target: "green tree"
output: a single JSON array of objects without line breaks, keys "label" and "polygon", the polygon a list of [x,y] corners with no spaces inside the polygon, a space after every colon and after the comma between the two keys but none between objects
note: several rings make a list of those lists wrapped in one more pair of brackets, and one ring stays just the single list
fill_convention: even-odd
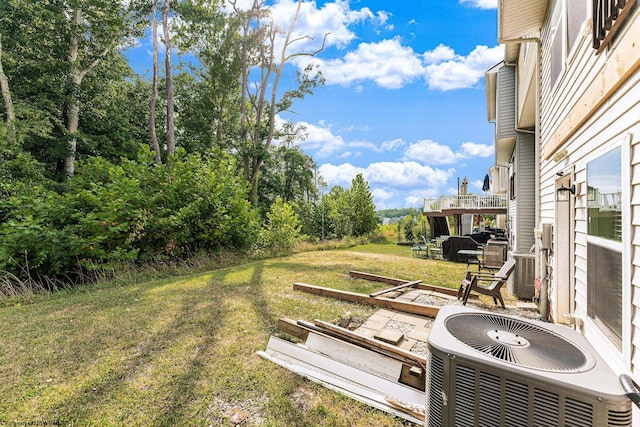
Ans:
[{"label": "green tree", "polygon": [[274,253],[281,254],[290,253],[297,243],[306,237],[301,234],[301,224],[298,216],[291,205],[285,202],[281,198],[277,198],[275,202],[271,205],[271,209],[267,214],[267,221],[260,234],[260,241],[262,246]]},{"label": "green tree", "polygon": [[135,36],[141,34],[140,21],[132,2],[123,2],[119,0],[77,0],[62,3],[60,12],[65,17],[63,31],[67,40],[68,52],[67,59],[68,87],[66,111],[66,129],[68,136],[68,154],[64,159],[64,172],[70,176],[74,174],[74,165],[76,153],[80,114],[80,99],[81,86],[86,76],[98,65],[120,49]]},{"label": "green tree", "polygon": [[17,140],[15,121],[15,112],[9,86],[9,82],[4,70],[2,63],[2,35],[0,32],[0,91],[2,94],[6,117],[6,139],[11,144],[15,144]]},{"label": "green tree", "polygon": [[264,164],[260,180],[260,190],[258,207],[267,211],[270,205],[279,197],[286,202],[299,204],[316,199],[318,190],[315,186],[314,175],[315,163],[311,157],[303,153],[298,146],[290,147],[282,145],[270,152]]},{"label": "green tree", "polygon": [[[250,10],[246,12],[240,11],[234,1],[230,1],[240,21],[241,40],[239,54],[241,61],[240,139],[237,151],[242,158],[243,172],[252,189],[252,202],[257,204],[260,172],[268,153],[278,133],[276,127],[276,115],[290,109],[295,99],[301,99],[312,92],[315,87],[324,83],[324,79],[317,69],[311,66],[297,73],[297,88],[279,94],[279,85],[285,65],[294,57],[304,55],[314,56],[324,48],[312,53],[300,52],[289,54],[290,48],[302,38],[291,39],[298,17],[302,0],[298,0],[297,7],[289,28],[285,30],[278,28],[270,17],[264,1],[254,0]],[[284,36],[280,51],[276,51],[278,44],[278,37],[282,32]],[[254,67],[258,67],[258,73],[253,72]],[[253,81],[251,76],[258,76]],[[298,133],[294,130],[293,136]]]},{"label": "green tree", "polygon": [[186,0],[176,4],[176,9],[184,23],[176,28],[176,45],[180,51],[192,53],[197,59],[197,65],[192,64],[176,78],[176,89],[181,95],[180,100],[177,104],[177,125],[181,131],[176,137],[176,144],[184,148],[189,152],[204,152],[218,148],[230,153],[236,151],[237,146],[236,141],[240,140],[239,124],[240,116],[240,87],[238,83],[241,79],[241,56],[238,51],[241,41],[239,29],[241,19],[235,14],[229,14],[221,10],[219,2],[204,2],[200,0]]},{"label": "green tree", "polygon": [[348,195],[350,210],[350,214],[352,225],[352,231],[354,236],[363,236],[375,231],[378,226],[376,216],[375,206],[373,202],[373,197],[368,183],[360,173],[352,181],[352,185]]},{"label": "green tree", "polygon": [[418,239],[418,235],[416,234],[415,219],[414,215],[407,215],[402,221],[401,223],[404,231],[404,235],[405,241],[409,242],[413,242]]},{"label": "green tree", "polygon": [[[0,3],[0,32],[3,36],[3,63],[5,73],[11,85],[16,118],[16,130],[25,149],[46,166],[50,175],[59,178],[73,174],[76,156],[83,150],[82,146],[92,134],[105,135],[104,122],[118,123],[128,111],[121,106],[130,104],[118,99],[119,109],[105,112],[96,129],[82,124],[86,106],[96,103],[110,90],[112,94],[130,93],[127,89],[113,89],[114,85],[127,86],[132,74],[121,51],[141,30],[142,14],[133,9],[132,3],[118,0],[79,0],[71,2],[56,0],[5,0]],[[129,140],[120,127],[120,141]],[[101,84],[105,89],[97,89]]]},{"label": "green tree", "polygon": [[348,191],[340,186],[334,186],[327,194],[323,196],[323,202],[325,209],[325,222],[326,236],[330,238],[341,238],[352,235],[352,231],[351,212],[349,204]]}]

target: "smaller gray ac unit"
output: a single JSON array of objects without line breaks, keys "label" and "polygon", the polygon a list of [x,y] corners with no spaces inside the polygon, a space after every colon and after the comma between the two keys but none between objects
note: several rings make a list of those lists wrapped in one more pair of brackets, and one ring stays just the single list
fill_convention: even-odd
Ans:
[{"label": "smaller gray ac unit", "polygon": [[509,316],[453,305],[448,305],[441,308],[435,320],[428,341],[427,418],[426,427],[468,427],[481,426],[502,427],[543,426],[586,427],[590,426],[631,427],[632,421],[631,403],[615,374],[584,338],[578,332],[563,326]]},{"label": "smaller gray ac unit", "polygon": [[509,252],[509,258],[514,258],[516,261],[516,265],[514,270],[507,282],[507,289],[510,294],[514,295],[518,298],[526,300],[532,300],[535,295],[535,255],[527,253],[519,253]]}]

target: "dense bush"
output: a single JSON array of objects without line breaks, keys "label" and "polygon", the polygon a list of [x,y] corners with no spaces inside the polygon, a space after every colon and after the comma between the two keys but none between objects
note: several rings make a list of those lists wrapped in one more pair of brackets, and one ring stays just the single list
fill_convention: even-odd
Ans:
[{"label": "dense bush", "polygon": [[298,216],[295,212],[292,206],[283,201],[278,197],[267,214],[267,221],[260,233],[259,238],[260,248],[275,254],[283,254],[290,253],[298,242],[307,237],[301,234],[302,225]]},{"label": "dense bush", "polygon": [[101,158],[93,158],[78,165],[77,173],[70,179],[67,190],[61,194],[40,187],[22,188],[0,201],[0,211],[5,213],[6,218],[0,229],[0,269],[22,274],[26,267],[42,275],[53,276],[69,275],[83,268],[94,266],[107,267],[114,262],[186,257],[201,252],[215,252],[225,249],[238,250],[248,248],[256,239],[258,228],[257,216],[247,200],[247,185],[243,178],[237,174],[235,165],[231,159],[222,154],[210,159],[179,153],[170,160],[170,167],[154,164],[150,153],[144,152],[137,161],[124,160],[120,165],[114,165]]}]

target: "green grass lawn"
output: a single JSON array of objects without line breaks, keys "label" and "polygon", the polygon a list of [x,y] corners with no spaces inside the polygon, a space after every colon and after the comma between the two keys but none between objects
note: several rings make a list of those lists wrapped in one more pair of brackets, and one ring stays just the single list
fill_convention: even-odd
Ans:
[{"label": "green grass lawn", "polygon": [[382,289],[385,285],[350,279],[348,271],[357,270],[455,288],[459,285],[465,265],[431,260],[412,258],[410,248],[388,244],[371,244],[348,249],[310,252],[177,278],[118,286],[60,292],[50,296],[32,298],[27,304],[0,307],[0,425],[9,424],[165,426],[195,425],[210,426],[233,425],[228,421],[229,410],[238,406],[248,417],[241,426],[401,426],[402,421],[319,386],[257,356],[255,351],[265,349],[269,336],[277,333],[277,321],[281,316],[295,319],[335,321],[344,316],[365,318],[374,313],[375,308],[294,292],[291,284],[300,282],[366,293]]}]

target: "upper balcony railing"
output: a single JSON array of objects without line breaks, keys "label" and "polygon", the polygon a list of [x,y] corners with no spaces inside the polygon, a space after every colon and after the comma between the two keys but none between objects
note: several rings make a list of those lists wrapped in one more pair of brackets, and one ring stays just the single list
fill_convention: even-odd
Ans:
[{"label": "upper balcony railing", "polygon": [[442,196],[439,198],[424,198],[424,213],[434,212],[459,211],[472,211],[476,210],[480,212],[484,210],[493,210],[506,209],[508,204],[507,195],[501,194],[493,194],[489,195],[468,195]]},{"label": "upper balcony railing", "polygon": [[600,54],[611,42],[613,38],[623,24],[627,16],[636,4],[636,0],[593,0],[593,26],[592,30],[593,44],[593,48],[596,49],[596,54]]}]

